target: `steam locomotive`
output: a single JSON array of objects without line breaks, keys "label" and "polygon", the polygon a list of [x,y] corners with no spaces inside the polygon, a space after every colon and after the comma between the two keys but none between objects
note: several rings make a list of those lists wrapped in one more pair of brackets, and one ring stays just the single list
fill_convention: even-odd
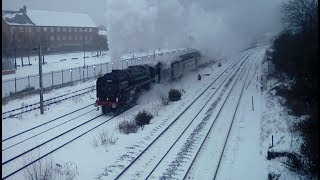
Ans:
[{"label": "steam locomotive", "polygon": [[198,66],[201,56],[199,51],[193,51],[195,52],[190,52],[183,55],[179,56],[179,59],[171,63],[169,67],[165,67],[161,62],[154,66],[146,65],[142,65],[130,66],[126,69],[120,70],[114,70],[97,79],[96,86],[97,99],[95,103],[96,106],[102,106],[102,113],[106,114],[111,112],[118,113],[126,109],[134,104],[139,96],[142,92],[149,89],[152,83],[158,82],[162,82],[176,79],[181,77],[185,72],[195,68]]}]

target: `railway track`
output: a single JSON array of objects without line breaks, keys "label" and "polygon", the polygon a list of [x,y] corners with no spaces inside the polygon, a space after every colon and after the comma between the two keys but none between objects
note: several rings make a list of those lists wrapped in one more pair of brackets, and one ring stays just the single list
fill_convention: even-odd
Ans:
[{"label": "railway track", "polygon": [[[200,120],[196,127],[196,128],[190,130],[190,132],[185,134],[186,140],[181,140],[180,145],[175,148],[177,152],[171,151],[171,159],[166,157],[169,155],[163,158],[167,158],[158,163],[159,165],[153,169],[160,169],[152,178],[158,177],[163,178],[174,178],[174,174],[185,171],[185,166],[190,158],[197,150],[201,149],[203,145],[203,141],[200,143],[202,139],[206,139],[208,134],[211,130],[215,123],[217,118],[220,114],[226,103],[230,98],[231,94],[239,80],[243,75],[245,71],[244,67],[239,73],[235,74],[234,81],[229,84],[231,87],[230,89],[224,88],[227,94],[224,99],[222,92],[219,97],[219,98],[212,102],[210,107],[206,109],[206,113],[202,116],[194,117],[196,118],[200,118]],[[169,167],[166,171],[161,170],[165,166]],[[221,107],[219,108],[219,101],[223,101]],[[147,176],[149,177],[153,174],[151,173]],[[215,111],[212,109],[216,108],[218,109]],[[217,110],[218,111],[216,115],[215,114]],[[173,158],[175,160],[170,160]],[[187,177],[181,176],[182,177],[186,178]],[[215,117],[213,121],[213,117]]]},{"label": "railway track", "polygon": [[[99,115],[75,127],[74,127],[67,131],[44,142],[39,145],[32,148],[27,151],[16,156],[3,162],[2,163],[2,169],[7,168],[3,166],[9,164],[12,162],[23,156],[24,156],[30,152],[34,151],[42,146],[54,141],[59,138],[61,139],[61,137],[69,133],[78,128],[79,134],[78,132],[76,136],[69,137],[64,139],[68,139],[67,142],[58,143],[58,145],[54,148],[43,153],[41,153],[40,157],[32,160],[28,163],[21,167],[4,175],[3,179],[5,179],[9,177],[27,167],[33,163],[47,156],[57,150],[72,142],[77,139],[100,126],[105,123],[116,117],[116,116],[111,117],[101,123],[98,123],[87,128],[86,128],[79,130],[82,125],[92,122],[97,119],[99,119],[100,115]],[[231,70],[233,67],[234,69],[236,64],[242,60],[239,60],[239,61],[233,64],[232,64],[206,88],[206,90],[201,93],[196,100],[204,94],[213,84],[215,82],[228,70],[232,71],[236,69]],[[188,108],[179,115],[173,122],[173,123],[168,126],[163,132],[164,132],[169,129],[172,124],[178,119],[184,117],[183,113],[187,112],[185,111],[196,101],[193,101]],[[214,95],[220,88],[227,79],[228,79],[229,75],[225,78],[225,80],[218,86],[220,87],[215,89],[217,90],[212,94],[211,99]],[[117,178],[120,178],[126,170],[125,170],[118,175]],[[243,65],[243,64],[246,60],[251,54],[246,57],[246,58],[241,64],[238,68]],[[153,169],[152,172],[146,177],[148,178],[154,171]],[[128,169],[131,165],[129,165],[124,169]],[[236,72],[240,75],[238,77],[239,79],[241,73]],[[208,92],[205,97],[209,96]],[[9,165],[7,169],[10,169]],[[204,107],[205,107],[207,103],[203,106]],[[160,137],[162,133],[158,136],[159,137]],[[141,153],[142,155],[145,151]],[[150,144],[151,147],[151,145],[154,141]],[[199,113],[197,115],[201,113],[199,111]],[[233,84],[236,84],[236,80],[235,83]],[[244,72],[242,75],[243,76]],[[169,150],[170,151],[171,147]]]},{"label": "railway track", "polygon": [[[222,157],[224,153],[226,145],[228,141],[233,124],[236,117],[243,92],[245,86],[248,81],[248,77],[253,61],[248,69],[246,76],[243,83],[239,83],[237,87],[241,89],[240,94],[236,95],[237,99],[233,101],[229,100],[229,108],[231,104],[236,104],[233,111],[228,111],[229,115],[232,114],[232,117],[228,117],[225,110],[221,111],[223,109],[221,108],[218,114],[215,118],[209,130],[206,134],[201,143],[196,153],[192,156],[192,160],[184,174],[182,179],[201,178],[209,178],[213,176],[213,179],[215,179],[220,166],[222,162]],[[204,156],[207,162],[218,162],[216,163],[210,164],[210,170],[206,169],[207,173],[201,174],[196,172],[200,169],[198,168],[204,161]],[[210,144],[212,145],[213,142],[216,147],[213,149],[209,150]],[[208,173],[213,170],[214,168],[214,173]],[[246,71],[242,75],[243,77]],[[203,154],[204,151],[207,154]],[[223,147],[219,146],[223,145]],[[221,118],[224,117],[224,119]],[[201,158],[198,157],[201,156]]]},{"label": "railway track", "polygon": [[[22,145],[19,142],[19,146],[9,148],[8,151],[3,151],[2,154],[3,159],[2,162],[2,168],[3,172],[2,175],[2,179],[6,179],[11,176],[24,169],[36,162],[42,159],[72,142],[102,125],[119,116],[123,113],[117,115],[111,116],[105,120],[105,116],[102,117],[102,114],[97,115],[93,118],[88,118],[93,116],[94,113],[90,114],[91,113],[84,113],[89,116],[84,121],[77,125],[61,133],[61,130],[55,131],[60,133],[54,135],[36,145],[34,144],[29,147],[26,151],[21,152],[21,151],[17,152],[18,147]],[[43,133],[48,131],[43,131],[39,135]],[[25,162],[23,165],[21,162]],[[26,163],[25,160],[28,159]],[[91,110],[88,112],[92,112]],[[77,116],[79,117],[83,115]],[[25,147],[22,149],[26,149]],[[26,142],[21,142],[22,143]]]},{"label": "railway track", "polygon": [[[155,148],[153,147],[158,148],[159,146],[159,141],[163,141],[163,139],[169,139],[167,138],[160,138],[165,136],[163,135],[169,131],[169,130],[174,131],[178,130],[179,124],[179,123],[183,126],[185,127],[185,125],[186,124],[180,123],[184,121],[176,121],[179,119],[188,119],[185,117],[191,115],[185,112],[189,109],[190,109],[193,104],[195,106],[200,104],[194,104],[200,97],[204,97],[202,95],[226,72],[237,64],[240,60],[234,64],[232,64],[218,77],[193,101],[183,112],[179,114],[179,116],[175,118],[169,126],[161,133],[143,150],[141,150],[141,153],[132,160],[116,177],[116,179],[124,177],[131,177],[135,174],[129,173],[130,169],[134,169],[134,168],[133,164],[140,164],[140,165],[144,164],[148,164],[148,168],[144,166],[143,167],[143,168],[150,169],[150,163],[151,165],[153,161],[157,161],[152,158],[148,159],[148,161],[139,162],[140,159],[143,159],[142,156],[145,157],[148,152],[152,152],[153,151],[149,149]],[[230,74],[229,74],[219,86],[211,96],[212,97],[224,83],[228,78]],[[188,129],[189,125],[193,122],[194,118],[184,130],[183,132]],[[132,170],[137,173],[141,175],[142,172]],[[162,142],[161,144],[165,144],[169,142]],[[168,147],[169,150],[173,147]],[[136,165],[135,166],[135,167],[139,167],[139,165]],[[205,97],[209,96],[207,94]],[[165,149],[167,148],[163,147],[161,147]],[[149,154],[149,156],[151,156],[152,157],[153,156]],[[245,58],[248,58],[249,54],[248,56]],[[140,180],[141,176],[139,176]],[[197,116],[200,112],[196,115]],[[157,156],[159,156],[158,153]],[[241,65],[243,64],[242,62]],[[202,100],[204,99],[199,99]]]},{"label": "railway track", "polygon": [[[79,115],[75,114],[74,117],[70,117],[66,116],[70,119],[63,120],[65,119],[57,119],[57,118],[54,120],[60,120],[60,122],[58,121],[54,123],[56,124],[49,124],[45,123],[27,130],[21,133],[16,134],[2,141],[2,152],[3,152],[21,144],[25,148],[27,147],[22,144],[23,143],[28,143],[27,146],[31,145],[27,142],[40,136],[40,135],[45,136],[55,130],[60,131],[55,129],[59,127],[66,125],[70,126],[70,123],[75,120],[87,114],[96,110],[96,108],[90,108],[90,109],[83,113],[79,113]],[[48,122],[52,122],[54,121],[50,121]],[[7,141],[11,139],[9,142]],[[64,116],[62,117],[67,117],[65,116]],[[43,125],[48,125],[46,126]]]},{"label": "railway track", "polygon": [[[49,106],[53,104],[59,103],[59,102],[70,99],[75,97],[80,96],[93,91],[95,90],[95,86],[91,86],[86,88],[85,88],[75,91],[68,93],[55,97],[44,100],[44,107]],[[12,118],[18,115],[20,115],[24,113],[39,109],[40,107],[40,102],[36,102],[38,103],[28,104],[30,105],[24,105],[18,108],[7,111],[2,113],[2,120],[9,118]]]}]

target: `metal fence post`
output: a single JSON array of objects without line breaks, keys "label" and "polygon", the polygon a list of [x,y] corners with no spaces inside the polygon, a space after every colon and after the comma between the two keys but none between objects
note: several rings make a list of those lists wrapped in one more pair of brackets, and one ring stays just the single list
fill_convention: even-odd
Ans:
[{"label": "metal fence post", "polygon": [[63,69],[62,71],[62,85],[63,83]]},{"label": "metal fence post", "polygon": [[15,76],[15,94],[17,91],[16,78]]},{"label": "metal fence post", "polygon": [[105,73],[108,73],[108,63],[106,63],[107,72]]},{"label": "metal fence post", "polygon": [[254,110],[253,97],[252,95],[252,111],[254,111]]},{"label": "metal fence post", "polygon": [[83,82],[84,80],[84,66],[82,70],[83,74]]},{"label": "metal fence post", "polygon": [[53,70],[52,72],[52,87],[53,85]]},{"label": "metal fence post", "polygon": [[95,76],[95,66],[93,66],[94,70],[94,78]]},{"label": "metal fence post", "polygon": [[73,83],[72,73],[72,69],[70,70],[71,74],[71,82]]},{"label": "metal fence post", "polygon": [[28,89],[30,86],[30,78],[28,74]]},{"label": "metal fence post", "polygon": [[81,71],[79,66],[79,81],[81,81]]},{"label": "metal fence post", "polygon": [[88,74],[88,68],[89,68],[87,64],[87,79],[89,77]]}]

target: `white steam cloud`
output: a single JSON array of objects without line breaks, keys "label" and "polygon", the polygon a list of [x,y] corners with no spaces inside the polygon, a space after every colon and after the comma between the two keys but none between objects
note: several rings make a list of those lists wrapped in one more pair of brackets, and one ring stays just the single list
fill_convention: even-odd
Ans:
[{"label": "white steam cloud", "polygon": [[164,48],[168,49],[175,48],[189,48],[189,47],[208,50],[209,55],[216,56],[226,55],[248,47],[250,43],[266,35],[274,34],[282,29],[280,21],[280,4],[282,0],[200,0],[197,1],[187,0],[106,0],[106,11],[105,16],[108,27],[108,36],[110,49],[113,61],[117,60],[122,54],[133,51],[148,50],[152,50],[158,48]]}]

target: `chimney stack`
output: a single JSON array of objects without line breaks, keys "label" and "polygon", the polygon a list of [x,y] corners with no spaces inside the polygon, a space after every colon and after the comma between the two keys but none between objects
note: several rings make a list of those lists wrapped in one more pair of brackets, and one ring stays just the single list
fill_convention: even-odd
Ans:
[{"label": "chimney stack", "polygon": [[23,9],[25,13],[27,12],[26,7],[26,5],[23,5]]}]

